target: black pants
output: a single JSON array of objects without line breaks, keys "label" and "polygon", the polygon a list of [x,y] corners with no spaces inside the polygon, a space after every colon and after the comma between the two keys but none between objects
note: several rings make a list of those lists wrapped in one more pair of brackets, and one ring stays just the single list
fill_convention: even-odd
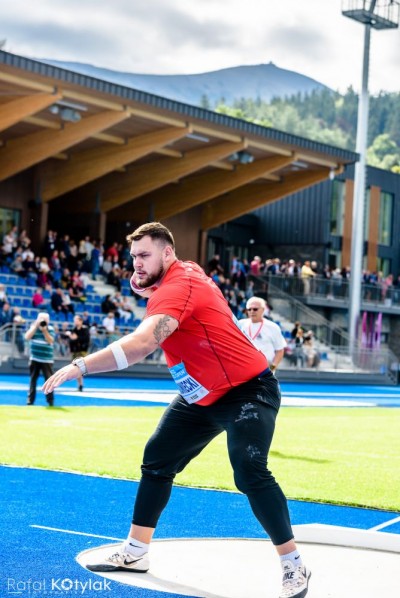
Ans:
[{"label": "black pants", "polygon": [[189,405],[179,394],[164,413],[155,432],[149,440],[145,448],[141,479],[135,504],[132,522],[136,525],[155,528],[159,518],[169,499],[174,477],[220,433],[226,430],[228,451],[237,488],[247,496],[253,512],[275,545],[282,544],[293,538],[286,498],[278,484],[267,467],[267,458],[273,436],[280,399],[279,385],[275,377],[270,373],[263,377],[258,377],[230,391],[216,403],[206,407],[194,404]]},{"label": "black pants", "polygon": [[[31,360],[29,365],[30,373],[30,386],[28,396],[28,403],[32,405],[35,401],[36,395],[36,388],[38,377],[42,371],[45,381],[52,376],[53,372],[53,363],[44,363],[32,360]],[[54,401],[54,393],[50,393],[46,395],[46,399],[49,405],[52,405]]]}]

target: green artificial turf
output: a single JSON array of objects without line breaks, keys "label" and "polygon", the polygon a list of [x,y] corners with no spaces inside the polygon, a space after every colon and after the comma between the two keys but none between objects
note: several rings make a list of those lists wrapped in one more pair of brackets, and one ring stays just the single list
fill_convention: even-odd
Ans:
[{"label": "green artificial turf", "polygon": [[[282,408],[278,418],[276,431],[270,454],[269,466],[288,497],[292,498],[396,510],[400,510],[400,410],[379,408]],[[99,407],[53,408],[1,406],[0,411],[0,462],[4,464],[88,473],[134,479],[139,479],[142,453],[145,443],[163,412],[163,408]],[[177,478],[177,484],[228,489],[235,489],[233,478],[226,450],[226,438],[223,433],[208,446]]]}]

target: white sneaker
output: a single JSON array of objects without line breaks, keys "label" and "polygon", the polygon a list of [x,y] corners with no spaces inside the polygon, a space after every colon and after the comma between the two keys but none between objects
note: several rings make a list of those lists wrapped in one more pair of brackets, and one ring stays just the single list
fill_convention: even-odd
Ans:
[{"label": "white sneaker", "polygon": [[135,556],[128,552],[127,552],[124,544],[123,543],[118,551],[105,558],[103,563],[95,564],[87,564],[86,567],[89,571],[98,572],[129,571],[139,573],[146,573],[149,568],[149,557],[147,552],[141,556]]},{"label": "white sneaker", "polygon": [[304,566],[297,567],[288,559],[283,561],[282,560],[283,574],[282,589],[279,598],[304,598],[308,592],[308,583],[311,576],[311,571]]}]

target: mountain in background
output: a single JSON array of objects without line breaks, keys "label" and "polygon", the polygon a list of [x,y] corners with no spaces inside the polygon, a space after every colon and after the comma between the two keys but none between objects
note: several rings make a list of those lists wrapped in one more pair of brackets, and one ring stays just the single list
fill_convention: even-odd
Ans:
[{"label": "mountain in background", "polygon": [[324,85],[313,79],[293,71],[282,69],[272,63],[248,66],[239,66],[206,73],[187,75],[158,75],[126,73],[98,67],[82,63],[41,59],[42,61],[52,65],[106,81],[158,95],[188,104],[200,106],[207,102],[207,107],[214,108],[220,101],[232,105],[234,101],[246,97],[268,102],[274,98],[284,98],[299,94],[304,95],[316,90],[329,89]]}]

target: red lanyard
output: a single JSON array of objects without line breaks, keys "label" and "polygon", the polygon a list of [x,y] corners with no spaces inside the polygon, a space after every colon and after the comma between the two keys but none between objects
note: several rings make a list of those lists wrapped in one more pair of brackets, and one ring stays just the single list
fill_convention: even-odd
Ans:
[{"label": "red lanyard", "polygon": [[251,333],[251,322],[249,325],[249,337],[253,340],[259,335],[263,326],[264,322],[261,322],[259,327],[254,336]]}]

